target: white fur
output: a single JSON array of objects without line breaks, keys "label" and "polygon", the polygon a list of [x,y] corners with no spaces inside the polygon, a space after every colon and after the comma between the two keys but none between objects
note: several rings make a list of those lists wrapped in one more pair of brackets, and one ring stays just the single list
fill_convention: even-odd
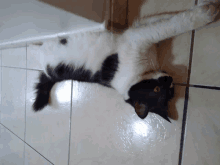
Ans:
[{"label": "white fur", "polygon": [[[167,74],[159,72],[159,68],[156,51],[154,43],[167,38],[172,37],[204,25],[212,21],[217,14],[213,12],[218,9],[216,4],[211,3],[207,5],[196,7],[195,9],[180,13],[176,15],[165,15],[163,19],[160,17],[157,21],[153,19],[149,20],[145,18],[140,20],[134,24],[134,26],[126,31],[121,35],[111,33],[107,31],[80,33],[68,36],[67,40],[68,42],[66,46],[59,43],[60,37],[52,40],[45,41],[42,46],[32,46],[32,49],[39,53],[42,65],[45,70],[46,65],[49,64],[54,67],[59,63],[62,62],[66,64],[72,64],[76,67],[84,66],[87,69],[91,70],[93,74],[100,70],[102,63],[106,57],[114,53],[118,53],[119,61],[119,68],[111,82],[111,86],[116,89],[119,93],[123,95],[124,99],[128,99],[128,92],[131,86],[145,79],[149,79],[153,78],[156,79]],[[156,71],[149,74],[144,74],[150,70]]]},{"label": "white fur", "polygon": [[102,32],[93,32],[80,33],[69,35],[67,39],[68,41],[67,45],[62,45],[59,41],[61,38],[54,39],[45,41],[42,46],[30,45],[32,53],[40,56],[41,63],[44,70],[48,64],[54,68],[58,63],[62,62],[66,64],[73,64],[76,68],[83,66],[87,69],[91,70],[93,74],[100,69],[103,61],[107,56],[116,52],[116,43],[112,34],[106,31]]}]

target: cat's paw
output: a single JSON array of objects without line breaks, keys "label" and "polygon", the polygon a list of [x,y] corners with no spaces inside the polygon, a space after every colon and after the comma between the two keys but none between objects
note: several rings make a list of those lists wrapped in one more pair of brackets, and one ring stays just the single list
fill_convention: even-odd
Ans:
[{"label": "cat's paw", "polygon": [[205,4],[196,6],[194,10],[195,10],[194,15],[192,18],[192,20],[193,20],[195,24],[193,25],[196,27],[198,27],[203,24],[208,24],[216,20],[217,15],[219,15],[220,7],[220,2],[215,2],[217,3],[211,2],[207,3],[209,4]]},{"label": "cat's paw", "polygon": [[209,17],[213,20],[214,20],[216,16],[219,12],[220,3],[216,3],[210,2],[209,4],[203,5],[203,8]]}]

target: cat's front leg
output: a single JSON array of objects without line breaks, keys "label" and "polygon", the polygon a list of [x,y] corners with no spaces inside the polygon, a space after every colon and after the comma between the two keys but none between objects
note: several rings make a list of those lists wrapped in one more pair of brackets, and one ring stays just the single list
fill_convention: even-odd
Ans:
[{"label": "cat's front leg", "polygon": [[219,10],[220,2],[216,3],[210,3],[205,5],[199,6],[197,6],[193,9],[185,11],[175,15],[169,19],[161,21],[146,27],[132,28],[128,30],[126,35],[128,35],[128,36],[133,34],[133,39],[138,40],[142,40],[144,39],[152,43],[155,43],[168,38],[173,37],[188,31],[204,26],[209,23],[210,23],[215,20],[216,16],[219,14]]}]

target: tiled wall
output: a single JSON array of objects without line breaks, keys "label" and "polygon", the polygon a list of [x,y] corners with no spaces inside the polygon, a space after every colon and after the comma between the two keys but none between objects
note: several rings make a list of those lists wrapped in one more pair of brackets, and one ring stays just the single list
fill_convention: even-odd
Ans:
[{"label": "tiled wall", "polygon": [[[77,15],[57,8],[49,5],[45,3],[40,2],[36,0],[11,0],[3,1],[5,0],[0,0],[0,48],[10,47],[19,45],[20,46],[25,46],[27,41],[40,40],[47,38],[53,38],[59,35],[71,33],[88,29],[104,29],[104,24],[93,21]],[[100,18],[100,15],[96,16]],[[86,13],[87,15],[90,13]],[[86,8],[92,8],[91,7]]]}]

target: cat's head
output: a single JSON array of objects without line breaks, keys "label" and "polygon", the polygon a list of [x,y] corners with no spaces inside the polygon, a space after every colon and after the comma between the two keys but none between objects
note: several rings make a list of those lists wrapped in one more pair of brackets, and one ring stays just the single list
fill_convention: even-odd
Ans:
[{"label": "cat's head", "polygon": [[143,119],[147,116],[149,112],[155,113],[159,115],[165,119],[170,122],[168,118],[168,111],[167,113],[168,107],[168,103],[174,96],[174,94],[173,79],[165,73],[159,72],[161,73],[152,73],[145,75],[143,80],[133,85],[128,92],[129,98],[126,102],[132,105],[134,108],[138,116],[142,119]]}]

